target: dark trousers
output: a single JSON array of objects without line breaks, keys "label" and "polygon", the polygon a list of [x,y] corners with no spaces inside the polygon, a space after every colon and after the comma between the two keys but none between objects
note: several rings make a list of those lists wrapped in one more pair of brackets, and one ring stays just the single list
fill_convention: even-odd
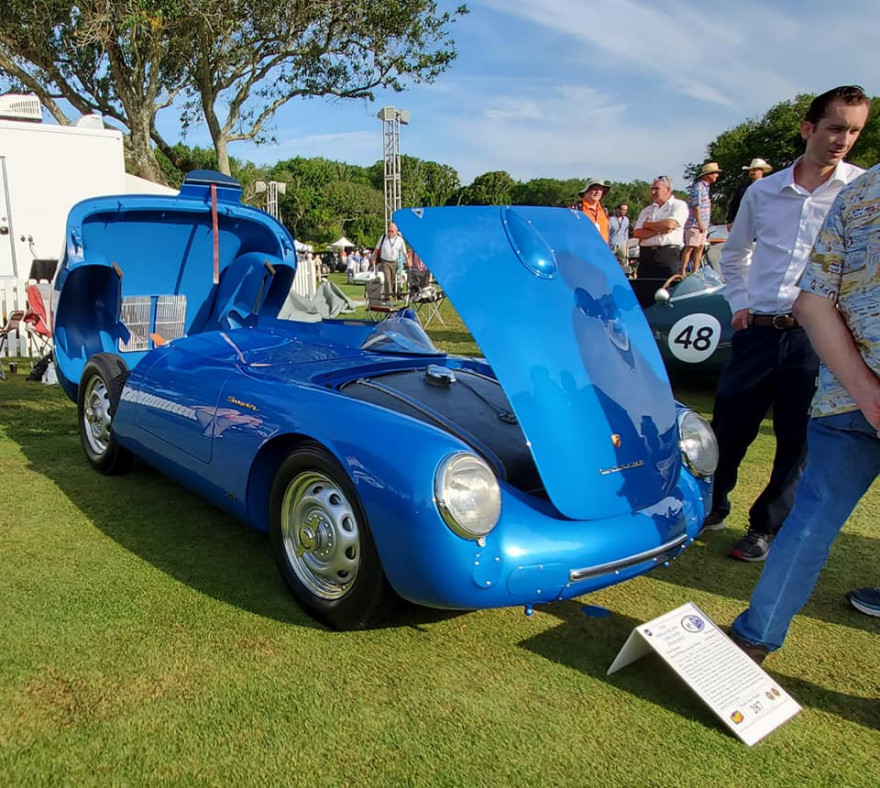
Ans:
[{"label": "dark trousers", "polygon": [[663,246],[659,247],[645,246],[640,246],[637,274],[639,278],[660,278],[665,279],[680,272],[681,266],[681,247],[675,246]]},{"label": "dark trousers", "polygon": [[712,513],[725,517],[730,511],[729,494],[736,485],[738,468],[747,450],[757,435],[763,419],[772,406],[776,449],[769,481],[749,511],[750,528],[774,536],[792,508],[796,487],[806,465],[807,453],[806,435],[810,404],[815,390],[818,371],[818,360],[803,329],[786,330],[752,326],[733,334],[731,360],[719,379],[712,424],[718,440],[720,455],[714,481]]},{"label": "dark trousers", "polygon": [[396,287],[396,283],[397,261],[390,261],[381,259],[379,263],[379,269],[384,277],[384,288],[383,293],[386,298],[390,299],[395,295]]}]

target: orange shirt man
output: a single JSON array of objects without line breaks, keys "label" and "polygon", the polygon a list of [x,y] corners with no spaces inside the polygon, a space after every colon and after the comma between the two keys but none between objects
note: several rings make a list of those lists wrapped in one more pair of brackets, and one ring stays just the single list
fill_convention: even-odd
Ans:
[{"label": "orange shirt man", "polygon": [[594,224],[606,243],[609,241],[609,225],[607,212],[602,204],[602,200],[611,186],[601,181],[589,181],[579,193],[580,201],[575,207],[581,210]]}]

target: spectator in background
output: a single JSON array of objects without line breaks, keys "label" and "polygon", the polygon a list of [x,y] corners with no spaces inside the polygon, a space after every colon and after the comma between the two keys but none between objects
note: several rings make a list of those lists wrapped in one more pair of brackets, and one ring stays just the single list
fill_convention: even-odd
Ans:
[{"label": "spectator in background", "polygon": [[681,263],[681,272],[682,276],[686,275],[691,261],[694,273],[699,269],[707,240],[708,236],[708,230],[711,220],[711,209],[710,186],[716,182],[721,172],[719,165],[715,162],[710,162],[703,165],[700,175],[694,182],[689,193],[689,215],[684,228],[684,251]]},{"label": "spectator in background", "polygon": [[[793,618],[809,599],[836,537],[856,505],[880,473],[880,321],[876,318],[880,301],[880,278],[877,271],[877,251],[880,247],[880,226],[876,219],[880,198],[880,164],[840,192],[817,238],[812,255],[801,276],[794,311],[822,362],[808,430],[809,460],[791,510],[774,543],[747,610],[732,623],[731,636],[757,662],[782,645]],[[849,594],[850,600],[860,611],[880,616],[878,589],[859,589]]]},{"label": "spectator in background", "polygon": [[372,263],[370,250],[364,248],[361,253],[361,258],[360,271],[363,273],[367,272],[370,270]]},{"label": "spectator in background", "polygon": [[666,279],[679,272],[681,252],[683,243],[683,228],[688,216],[687,203],[673,196],[672,189],[673,180],[668,176],[659,176],[652,181],[651,190],[652,203],[640,212],[633,234],[640,242],[638,274],[639,278],[659,278]]},{"label": "spectator in background", "polygon": [[360,265],[361,267],[362,258],[358,250],[356,249],[346,257],[346,272],[347,282],[351,283],[353,276],[361,270]]},{"label": "spectator in background", "polygon": [[396,224],[392,222],[389,224],[387,232],[379,239],[373,254],[374,263],[384,277],[383,290],[383,300],[392,301],[396,296],[396,285],[398,262],[399,258],[406,255],[406,246]]},{"label": "spectator in background", "polygon": [[727,231],[729,232],[737,214],[744,195],[749,186],[754,182],[760,179],[772,170],[772,166],[767,163],[763,158],[754,158],[748,166],[741,168],[748,171],[749,180],[738,187],[732,197],[728,210],[726,220]]},{"label": "spectator in background", "polygon": [[602,204],[602,200],[610,188],[610,184],[600,181],[593,180],[587,182],[579,193],[580,202],[573,207],[583,212],[594,224],[605,242],[609,243],[609,221],[606,209]]},{"label": "spectator in background", "polygon": [[627,242],[629,238],[628,204],[622,203],[617,206],[614,214],[609,219],[609,244],[625,273],[629,275],[631,271],[628,257]]},{"label": "spectator in background", "polygon": [[821,225],[839,191],[863,171],[843,161],[867,121],[870,103],[858,86],[841,86],[814,98],[800,127],[806,143],[805,153],[790,167],[755,182],[747,189],[720,261],[726,284],[724,294],[733,314],[732,356],[719,379],[712,424],[718,441],[720,455],[714,481],[712,509],[703,526],[710,530],[723,528],[730,509],[729,495],[736,485],[738,468],[771,406],[777,447],[769,482],[749,510],[749,528],[744,538],[732,545],[729,556],[746,561],[763,561],[775,536],[792,507],[796,487],[807,461],[807,426],[819,363],[805,332],[792,312],[799,280]]}]

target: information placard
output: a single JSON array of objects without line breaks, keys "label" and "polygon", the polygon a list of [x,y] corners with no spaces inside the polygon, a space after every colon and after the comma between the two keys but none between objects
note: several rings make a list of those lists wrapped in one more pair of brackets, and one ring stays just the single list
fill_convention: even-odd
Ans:
[{"label": "information placard", "polygon": [[713,711],[737,737],[751,747],[802,709],[788,694],[693,603],[688,603],[634,629],[608,670],[608,674],[613,673],[652,651],[658,654]]}]

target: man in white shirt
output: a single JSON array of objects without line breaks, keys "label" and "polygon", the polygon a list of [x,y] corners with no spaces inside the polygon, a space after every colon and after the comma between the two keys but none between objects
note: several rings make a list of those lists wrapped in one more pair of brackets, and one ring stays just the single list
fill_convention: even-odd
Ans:
[{"label": "man in white shirt", "polygon": [[659,278],[666,279],[679,271],[681,253],[684,240],[684,225],[688,217],[688,205],[672,195],[672,179],[668,176],[659,176],[652,181],[651,190],[652,204],[642,210],[636,222],[633,234],[640,242],[638,278]]},{"label": "man in white shirt", "polygon": [[392,222],[389,224],[387,232],[381,237],[375,249],[373,257],[374,262],[384,278],[383,291],[384,300],[392,300],[396,293],[396,279],[398,262],[402,255],[406,255],[406,246],[396,224]]},{"label": "man in white shirt", "polygon": [[857,86],[841,86],[814,98],[800,129],[806,144],[805,153],[790,167],[754,183],[745,194],[722,255],[721,265],[727,285],[724,293],[733,314],[732,358],[719,379],[712,424],[719,441],[720,458],[714,481],[713,505],[704,527],[709,530],[721,529],[730,510],[729,495],[736,483],[738,468],[771,405],[777,446],[770,481],[750,509],[748,534],[731,548],[730,556],[745,561],[764,561],[773,539],[792,507],[795,489],[806,464],[806,431],[819,363],[807,336],[792,314],[798,283],[821,225],[840,189],[864,171],[843,161],[867,121],[869,104],[865,93]]}]

